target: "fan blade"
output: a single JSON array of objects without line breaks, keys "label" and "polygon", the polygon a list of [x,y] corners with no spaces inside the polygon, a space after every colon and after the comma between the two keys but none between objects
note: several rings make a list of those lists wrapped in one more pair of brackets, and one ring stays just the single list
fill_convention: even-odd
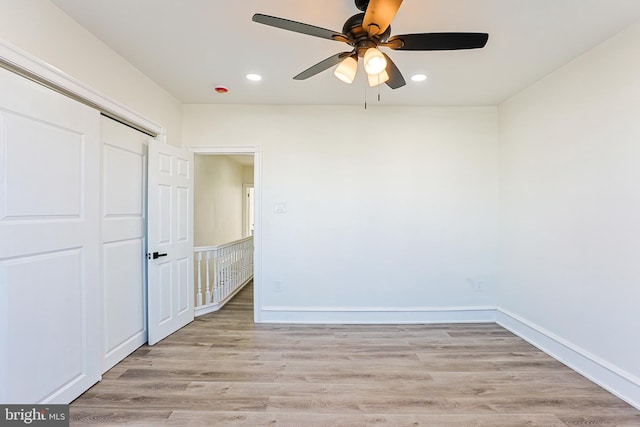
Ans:
[{"label": "fan blade", "polygon": [[352,55],[352,52],[343,52],[332,56],[318,63],[299,74],[294,77],[295,80],[304,80],[309,78],[338,64],[347,57]]},{"label": "fan blade", "polygon": [[252,20],[255,22],[274,27],[286,30],[313,36],[331,40],[344,41],[349,39],[346,36],[338,32],[315,26],[282,18],[261,14],[254,14]]},{"label": "fan blade", "polygon": [[394,18],[403,0],[370,0],[366,10],[362,26],[365,31],[368,32],[369,36],[374,36],[382,33],[387,29]]},{"label": "fan blade", "polygon": [[482,48],[486,45],[489,35],[486,33],[421,33],[417,34],[397,35],[391,37],[387,42],[380,45],[396,50],[424,51],[445,50],[454,50]]},{"label": "fan blade", "polygon": [[392,61],[390,57],[384,53],[383,54],[387,61],[387,66],[386,71],[389,76],[389,80],[385,83],[392,89],[396,89],[402,87],[406,85],[406,83],[400,71],[393,61]]}]

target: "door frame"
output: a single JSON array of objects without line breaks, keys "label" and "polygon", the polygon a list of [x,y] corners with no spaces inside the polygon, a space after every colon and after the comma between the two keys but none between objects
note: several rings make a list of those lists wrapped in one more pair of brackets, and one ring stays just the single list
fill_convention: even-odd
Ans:
[{"label": "door frame", "polygon": [[187,147],[197,155],[254,155],[254,262],[254,323],[262,323],[261,309],[262,305],[262,223],[262,148],[260,144],[255,145],[243,146],[218,146],[196,147]]}]

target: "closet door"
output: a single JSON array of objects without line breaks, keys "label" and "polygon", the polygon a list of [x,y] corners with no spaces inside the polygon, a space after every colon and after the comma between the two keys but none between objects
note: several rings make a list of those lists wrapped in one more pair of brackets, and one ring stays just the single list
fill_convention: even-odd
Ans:
[{"label": "closet door", "polygon": [[146,194],[147,142],[149,136],[113,120],[103,116],[101,130],[103,157],[102,247],[102,286],[103,330],[103,351],[102,372],[105,372],[147,341],[146,306]]},{"label": "closet door", "polygon": [[100,116],[97,111],[0,68],[0,217],[0,403],[68,403],[100,379],[100,320],[99,233],[100,155],[99,146]]}]

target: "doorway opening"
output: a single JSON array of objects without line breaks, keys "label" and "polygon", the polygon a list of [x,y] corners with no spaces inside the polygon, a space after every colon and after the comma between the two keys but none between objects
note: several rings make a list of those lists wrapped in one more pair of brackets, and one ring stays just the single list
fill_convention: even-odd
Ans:
[{"label": "doorway opening", "polygon": [[260,151],[255,147],[208,147],[191,149],[195,154],[194,185],[194,296],[197,316],[219,310],[248,284],[253,283],[253,317],[255,322],[259,322],[260,278],[260,187]]}]

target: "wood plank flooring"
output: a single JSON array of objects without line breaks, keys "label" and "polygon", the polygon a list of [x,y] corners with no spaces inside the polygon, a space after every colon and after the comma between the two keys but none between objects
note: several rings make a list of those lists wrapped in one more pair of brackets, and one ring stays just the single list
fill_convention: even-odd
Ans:
[{"label": "wood plank flooring", "polygon": [[200,318],[153,347],[143,346],[104,375],[104,379],[71,404],[71,425],[202,426],[576,426],[581,425],[640,426],[640,412],[502,328],[494,324],[440,325],[253,325],[253,288],[248,286],[220,311]]}]

